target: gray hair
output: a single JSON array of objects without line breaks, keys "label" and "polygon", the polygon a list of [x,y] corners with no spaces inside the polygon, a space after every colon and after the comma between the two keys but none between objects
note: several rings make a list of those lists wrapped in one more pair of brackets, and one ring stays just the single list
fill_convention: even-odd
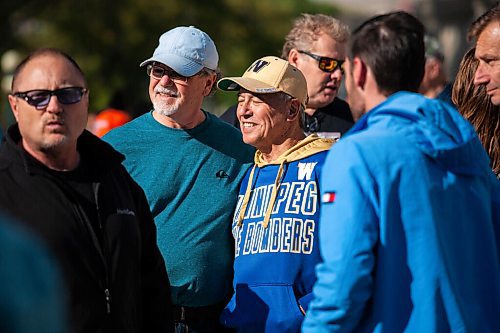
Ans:
[{"label": "gray hair", "polygon": [[310,48],[311,44],[318,39],[319,35],[322,33],[326,34],[339,43],[346,43],[349,37],[350,33],[348,26],[337,19],[327,15],[321,14],[311,14],[303,13],[294,20],[292,29],[289,32],[285,39],[282,51],[282,58],[286,59],[289,53],[293,48],[301,50]]}]

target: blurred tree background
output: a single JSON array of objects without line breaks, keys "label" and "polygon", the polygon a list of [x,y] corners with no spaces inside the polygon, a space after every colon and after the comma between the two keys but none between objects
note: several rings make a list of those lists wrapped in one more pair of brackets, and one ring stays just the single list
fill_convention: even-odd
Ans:
[{"label": "blurred tree background", "polygon": [[[85,72],[91,93],[90,113],[106,108],[113,98],[120,98],[125,108],[135,117],[150,110],[147,84],[148,80],[144,69],[139,67],[139,63],[150,56],[157,45],[159,36],[164,32],[178,25],[193,25],[207,32],[215,41],[220,57],[219,65],[224,75],[240,75],[251,61],[265,55],[280,55],[284,37],[290,28],[293,19],[302,12],[315,13],[319,12],[335,16],[338,12],[334,6],[306,0],[214,0],[210,1],[194,0],[124,0],[120,1],[98,0],[0,0],[0,55],[17,53],[21,58],[34,49],[41,47],[55,47],[60,48],[74,57]],[[218,93],[208,102],[207,109],[219,115],[227,106],[235,101],[236,95]],[[1,98],[3,127],[12,120],[5,95],[10,91],[4,88]],[[5,68],[2,77],[8,79],[9,74]],[[4,63],[13,57],[2,57]]]}]

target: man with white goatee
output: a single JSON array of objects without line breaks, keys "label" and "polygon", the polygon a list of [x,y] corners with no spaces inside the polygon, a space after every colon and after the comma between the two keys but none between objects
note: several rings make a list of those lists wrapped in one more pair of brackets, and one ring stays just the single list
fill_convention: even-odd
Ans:
[{"label": "man with white goatee", "polygon": [[132,176],[144,189],[157,226],[159,247],[167,263],[177,332],[225,332],[217,320],[231,292],[233,252],[231,232],[231,217],[236,203],[240,181],[253,158],[253,148],[243,143],[241,133],[212,114],[201,109],[204,98],[210,95],[220,74],[218,68],[218,55],[214,41],[204,32],[192,26],[175,28],[164,33],[152,57],[142,62],[141,66],[146,67],[149,78],[149,93],[153,106],[153,110],[110,132],[103,138],[126,156],[124,164]]}]

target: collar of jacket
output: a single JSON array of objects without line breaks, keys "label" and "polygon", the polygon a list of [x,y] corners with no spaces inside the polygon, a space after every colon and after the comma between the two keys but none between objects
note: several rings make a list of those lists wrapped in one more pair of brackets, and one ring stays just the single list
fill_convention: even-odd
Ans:
[{"label": "collar of jacket", "polygon": [[[85,129],[78,139],[77,144],[77,149],[80,153],[82,157],[89,161],[99,170],[109,169],[121,164],[125,158],[122,154],[113,149],[111,145],[105,142],[86,130]],[[7,131],[5,137],[4,149],[10,150],[9,156],[17,156],[17,160],[21,163],[27,173],[31,173],[35,170],[40,168],[41,163],[37,163],[28,158],[27,153],[19,144],[22,138],[19,128],[17,123],[10,126]]]}]

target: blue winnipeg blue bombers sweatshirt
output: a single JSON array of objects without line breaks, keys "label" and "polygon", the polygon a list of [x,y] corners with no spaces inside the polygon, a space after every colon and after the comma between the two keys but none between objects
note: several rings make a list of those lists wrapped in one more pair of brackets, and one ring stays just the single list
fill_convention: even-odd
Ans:
[{"label": "blue winnipeg blue bombers sweatshirt", "polygon": [[255,165],[245,176],[241,185],[239,198],[231,229],[235,240],[234,287],[235,293],[223,312],[221,319],[226,326],[235,328],[240,332],[300,332],[300,326],[304,316],[301,309],[306,310],[310,301],[312,288],[315,281],[314,267],[320,260],[317,235],[319,215],[319,175],[328,150],[332,144],[331,140],[319,138],[315,135],[311,135],[300,142],[271,163],[265,163],[259,151],[255,154]]}]

